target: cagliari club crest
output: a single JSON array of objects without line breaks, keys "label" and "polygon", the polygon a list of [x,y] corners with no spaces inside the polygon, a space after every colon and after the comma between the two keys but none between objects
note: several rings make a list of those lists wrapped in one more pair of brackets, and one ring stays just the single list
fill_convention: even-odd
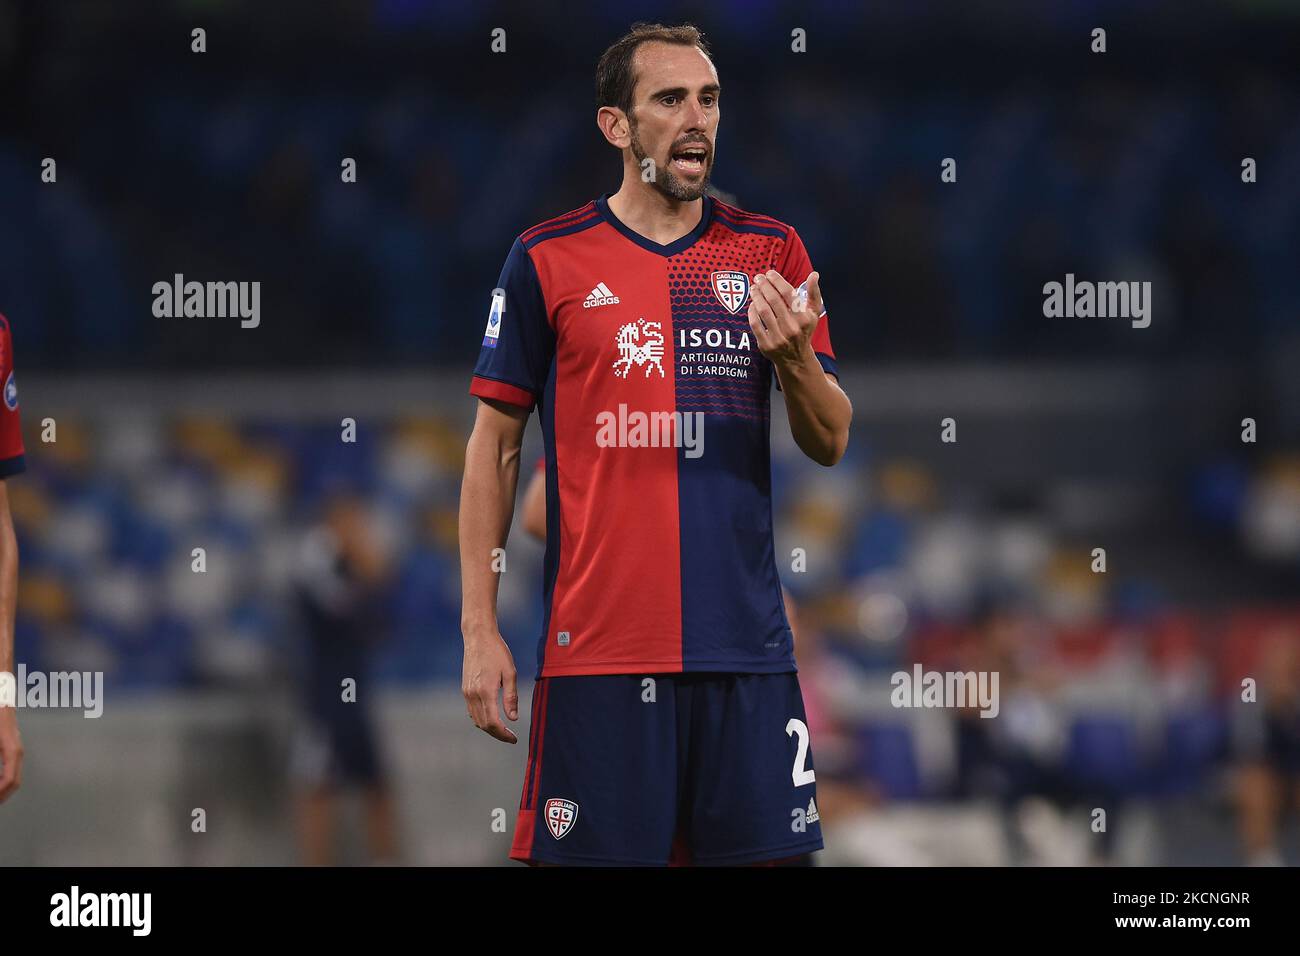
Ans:
[{"label": "cagliari club crest", "polygon": [[713,290],[718,299],[730,313],[735,314],[744,306],[748,295],[749,287],[749,279],[746,273],[735,271],[718,271],[711,274]]},{"label": "cagliari club crest", "polygon": [[570,800],[559,798],[552,798],[547,800],[544,807],[546,824],[553,837],[558,840],[565,836],[571,829],[576,819],[578,811],[578,805]]}]

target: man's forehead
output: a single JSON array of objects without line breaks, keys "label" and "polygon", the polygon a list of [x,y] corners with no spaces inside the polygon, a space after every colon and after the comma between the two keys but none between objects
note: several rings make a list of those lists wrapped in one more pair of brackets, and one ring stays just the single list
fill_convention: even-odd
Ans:
[{"label": "man's forehead", "polygon": [[698,47],[654,41],[640,44],[635,53],[634,68],[636,79],[636,92],[638,96],[659,89],[677,87],[692,89],[718,83],[717,72],[709,58]]}]

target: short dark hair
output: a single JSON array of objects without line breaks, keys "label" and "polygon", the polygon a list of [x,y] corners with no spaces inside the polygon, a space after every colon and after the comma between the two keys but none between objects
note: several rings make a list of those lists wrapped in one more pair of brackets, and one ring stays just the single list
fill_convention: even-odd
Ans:
[{"label": "short dark hair", "polygon": [[707,56],[711,53],[702,33],[692,23],[670,26],[657,23],[636,22],[629,32],[617,40],[604,51],[598,63],[596,73],[597,107],[614,106],[627,113],[631,111],[636,80],[633,67],[635,52],[640,45],[647,42],[658,42],[697,47]]}]

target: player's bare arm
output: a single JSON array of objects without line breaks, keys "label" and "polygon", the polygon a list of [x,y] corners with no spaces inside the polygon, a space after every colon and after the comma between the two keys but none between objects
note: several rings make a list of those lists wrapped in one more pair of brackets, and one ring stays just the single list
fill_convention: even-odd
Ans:
[{"label": "player's bare arm", "polygon": [[[462,629],[465,651],[461,689],[475,725],[499,740],[517,744],[517,737],[502,720],[502,711],[511,722],[518,719],[518,698],[516,670],[511,652],[499,632],[496,609],[499,580],[492,561],[493,549],[504,548],[511,523],[519,472],[522,439],[529,411],[521,406],[480,398],[475,424],[468,443],[459,510],[459,537],[462,584]],[[498,707],[498,698],[504,689],[504,708]]]},{"label": "player's bare arm", "polygon": [[792,311],[791,304],[795,290],[777,271],[770,270],[754,277],[748,314],[749,323],[759,349],[773,364],[784,394],[791,429],[797,445],[811,459],[824,466],[832,466],[841,459],[846,449],[852,416],[852,404],[833,375],[824,371],[814,352],[811,340],[823,310],[818,274],[814,271],[809,278],[807,306],[800,312]]},{"label": "player's bare arm", "polygon": [[[18,566],[18,548],[10,512],[6,483],[0,479],[0,675],[5,675],[0,680],[12,681],[15,666],[14,657],[14,624],[16,605]],[[23,748],[17,722],[16,706],[6,706],[0,701],[0,804],[8,799],[20,787],[22,776]],[[7,701],[7,690],[3,697]]]}]

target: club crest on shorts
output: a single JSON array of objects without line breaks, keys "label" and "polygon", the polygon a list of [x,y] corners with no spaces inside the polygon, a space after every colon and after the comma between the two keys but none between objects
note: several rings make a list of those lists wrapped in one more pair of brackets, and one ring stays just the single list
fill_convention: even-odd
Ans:
[{"label": "club crest on shorts", "polygon": [[578,811],[578,805],[571,800],[559,798],[552,798],[547,800],[544,807],[546,824],[553,837],[558,840],[565,836],[571,829],[576,819]]},{"label": "club crest on shorts", "polygon": [[728,311],[733,314],[737,313],[745,303],[749,290],[749,279],[746,273],[735,271],[718,271],[711,274],[713,289],[717,298]]}]

